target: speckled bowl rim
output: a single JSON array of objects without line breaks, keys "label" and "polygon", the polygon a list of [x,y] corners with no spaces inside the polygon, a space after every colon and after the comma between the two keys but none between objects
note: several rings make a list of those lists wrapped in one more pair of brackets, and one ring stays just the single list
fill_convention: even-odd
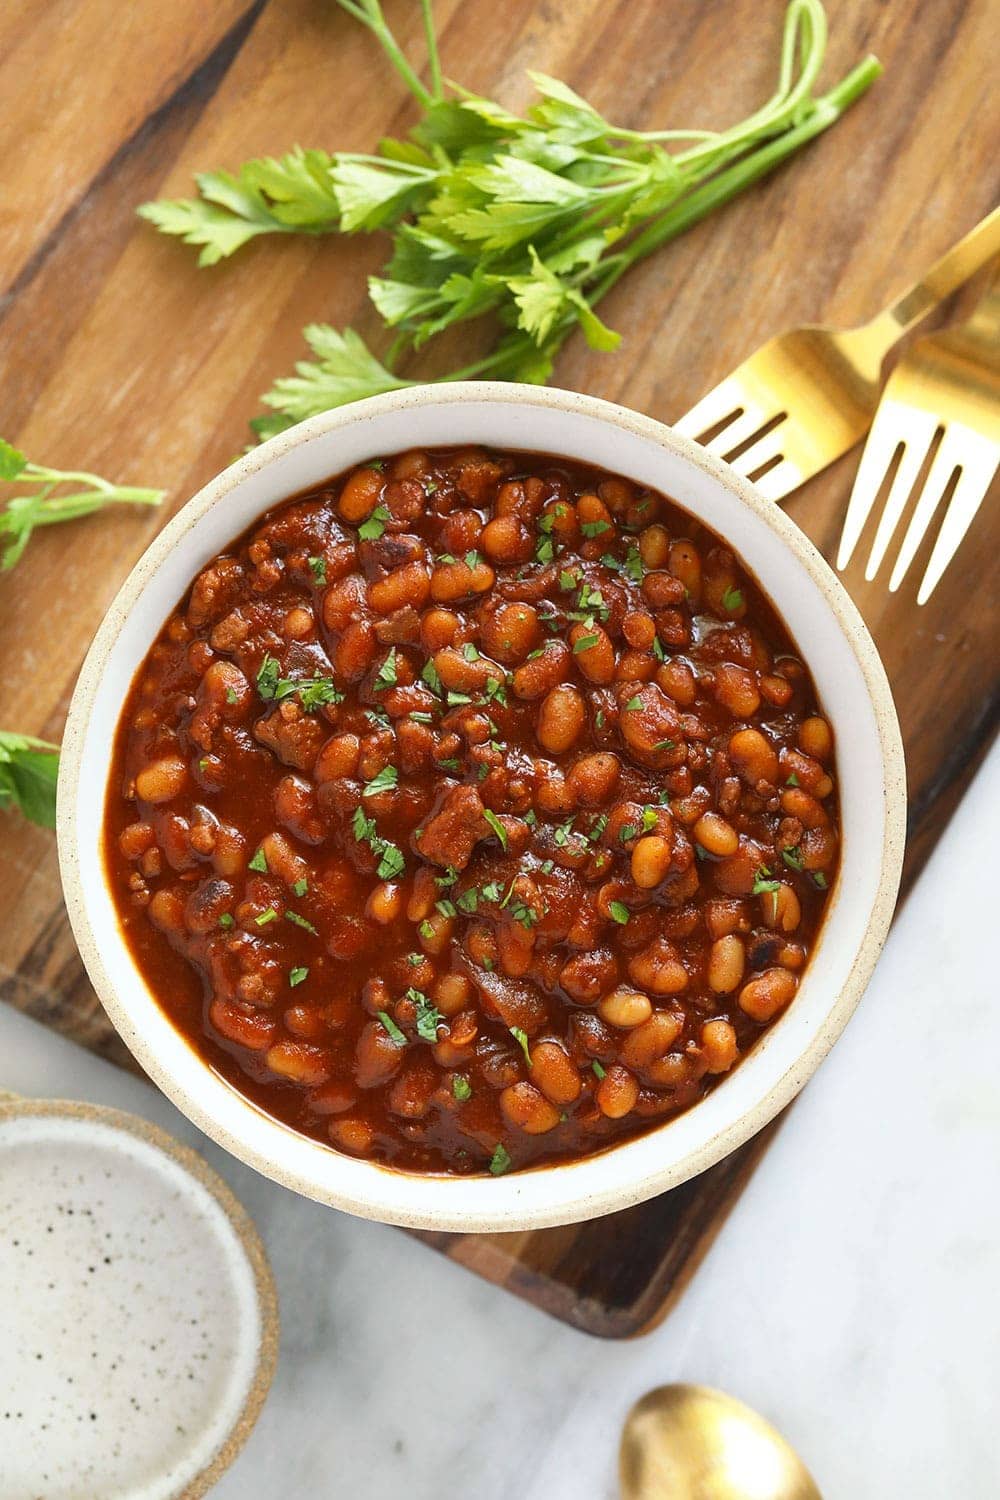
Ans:
[{"label": "speckled bowl rim", "polygon": [[[250,451],[204,486],[164,527],[134,567],[109,608],[81,669],[65,728],[58,788],[57,829],[60,869],[69,918],[88,973],[110,1019],[149,1076],[204,1133],[262,1173],[301,1194],[360,1216],[421,1230],[469,1232],[519,1231],[576,1222],[631,1207],[702,1173],[756,1134],[790,1102],[826,1056],[857,1006],[886,939],[901,876],[906,820],[905,764],[898,721],[885,670],[863,619],[842,584],[804,533],[774,504],[703,448],[654,419],[595,397],[554,388],[493,382],[458,382],[410,387],[321,413]],[[744,1109],[711,1129],[706,1100],[648,1132],[583,1158],[490,1179],[489,1203],[462,1201],[482,1177],[419,1176],[341,1154],[267,1116],[208,1069],[192,1048],[183,1067],[169,1068],[139,1028],[127,1002],[110,978],[91,916],[77,839],[78,801],[82,797],[105,797],[105,786],[81,786],[81,767],[94,704],[106,663],[142,591],[169,558],[172,548],[231,492],[299,447],[351,427],[364,428],[378,419],[432,408],[478,406],[516,407],[526,418],[524,447],[560,452],[554,441],[532,443],[529,419],[531,411],[592,420],[662,449],[724,489],[790,552],[826,605],[863,681],[872,715],[880,760],[881,840],[877,881],[850,971],[801,1049]],[[625,1168],[625,1154],[697,1114],[707,1133],[675,1160],[641,1172],[624,1170],[595,1187],[586,1178],[603,1176],[595,1164],[613,1157]],[[796,1008],[792,1005],[759,1042],[752,1055],[761,1055]],[[824,932],[845,890],[839,877],[831,891]],[[239,1109],[215,1093],[211,1108],[199,1096],[217,1086],[242,1103]],[[764,583],[780,612],[784,613],[781,591]],[[239,1125],[223,1124],[217,1114],[239,1113]],[[553,1196],[527,1187],[542,1177]],[[266,1140],[266,1149],[245,1139],[243,1131]],[[257,515],[281,501],[275,495],[260,506]],[[455,440],[490,444],[487,436]],[[724,1096],[729,1079],[708,1098]],[[411,446],[424,440],[415,425]],[[243,528],[235,522],[226,539]]]},{"label": "speckled bowl rim", "polygon": [[280,1325],[276,1289],[270,1264],[255,1224],[232,1190],[195,1150],[185,1145],[157,1125],[129,1112],[84,1101],[35,1099],[4,1092],[0,1094],[0,1121],[17,1118],[56,1118],[98,1123],[130,1135],[168,1156],[208,1192],[222,1210],[238,1238],[252,1271],[261,1324],[255,1374],[241,1409],[227,1437],[204,1468],[173,1495],[172,1500],[202,1500],[232,1464],[254,1428],[268,1394],[277,1365]]}]

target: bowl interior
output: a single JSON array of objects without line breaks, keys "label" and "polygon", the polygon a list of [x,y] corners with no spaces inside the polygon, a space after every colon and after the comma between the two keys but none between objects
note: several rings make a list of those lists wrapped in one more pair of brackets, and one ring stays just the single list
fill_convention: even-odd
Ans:
[{"label": "bowl interior", "polygon": [[[59,792],[59,853],[70,916],[88,970],[113,1023],[152,1078],[196,1124],[238,1156],[297,1191],[365,1216],[426,1228],[481,1230],[538,1227],[585,1218],[638,1202],[705,1169],[763,1126],[799,1089],[842,1029],[862,992],[887,930],[901,864],[905,797],[901,743],[884,672],[862,621],[839,583],[797,527],[721,464],[656,422],[598,400],[552,389],[477,384],[415,388],[319,416],[244,457],[200,492],[165,528],[130,575],[99,631],[80,676],[67,727]],[[837,738],[843,840],[840,873],[817,946],[796,1000],[728,1079],[683,1116],[587,1159],[493,1179],[414,1176],[339,1154],[274,1122],[210,1071],[190,1049],[151,996],[121,936],[101,861],[101,831],[105,785],[117,718],[134,673],[171,609],[198,571],[266,508],[378,452],[467,443],[543,451],[593,463],[658,489],[723,536],[778,607],[810,669]]]}]

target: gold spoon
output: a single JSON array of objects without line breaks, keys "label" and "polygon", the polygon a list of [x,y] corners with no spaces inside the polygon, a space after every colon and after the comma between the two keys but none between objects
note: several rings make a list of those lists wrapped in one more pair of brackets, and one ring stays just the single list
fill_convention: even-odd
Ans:
[{"label": "gold spoon", "polygon": [[650,1391],[631,1409],[624,1426],[618,1458],[622,1500],[822,1500],[819,1489],[796,1453],[776,1429],[743,1402],[711,1388],[675,1383]]}]

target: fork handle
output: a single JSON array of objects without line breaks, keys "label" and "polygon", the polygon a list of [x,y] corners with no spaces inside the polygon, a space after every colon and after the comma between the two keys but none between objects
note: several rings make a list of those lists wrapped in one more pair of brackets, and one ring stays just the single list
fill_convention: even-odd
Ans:
[{"label": "fork handle", "polygon": [[884,355],[911,328],[1000,251],[1000,207],[982,220],[928,270],[922,279],[910,287],[902,296],[876,316],[867,326],[868,331],[882,335]]}]

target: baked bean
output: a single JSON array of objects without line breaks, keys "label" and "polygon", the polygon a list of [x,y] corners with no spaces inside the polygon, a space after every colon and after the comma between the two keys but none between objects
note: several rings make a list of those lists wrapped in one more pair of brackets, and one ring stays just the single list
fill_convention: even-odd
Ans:
[{"label": "baked bean", "polygon": [[645,528],[638,537],[638,548],[645,571],[663,569],[668,566],[670,554],[670,537],[665,527],[658,523]]},{"label": "baked bean", "polygon": [[652,834],[640,838],[633,848],[631,856],[631,876],[636,885],[643,889],[651,889],[658,885],[666,876],[672,863],[672,844],[668,839],[658,834]]},{"label": "baked bean", "polygon": [[246,1010],[216,996],[209,1009],[209,1021],[216,1031],[227,1040],[254,1052],[266,1051],[272,1044],[277,1034],[278,1021],[265,1014]]},{"label": "baked bean", "polygon": [[594,808],[602,806],[616,790],[621,774],[621,765],[616,755],[606,752],[599,752],[582,757],[574,764],[567,777],[568,786],[575,799],[585,807]]},{"label": "baked bean", "polygon": [[689,707],[694,704],[697,694],[697,683],[691,668],[685,663],[676,659],[665,663],[660,667],[656,675],[657,683],[674,702],[684,707]]},{"label": "baked bean", "polygon": [[665,1055],[673,1046],[681,1032],[682,1022],[678,1015],[669,1011],[655,1011],[647,1021],[630,1031],[623,1041],[620,1054],[622,1062],[628,1067],[641,1069]]},{"label": "baked bean", "polygon": [[722,663],[716,670],[713,692],[717,701],[735,717],[744,719],[752,717],[760,705],[760,695],[754,674],[746,668],[730,663]]},{"label": "baked bean", "polygon": [[384,485],[384,477],[380,471],[370,468],[362,468],[353,472],[345,481],[339,498],[338,507],[341,516],[348,522],[359,523],[368,517],[380,499]]},{"label": "baked bean", "polygon": [[472,983],[463,975],[452,973],[443,975],[435,981],[431,989],[431,995],[437,1008],[446,1016],[451,1016],[456,1014],[469,1004],[472,994]]},{"label": "baked bean", "polygon": [[525,563],[533,554],[533,543],[531,533],[513,514],[497,517],[488,523],[482,531],[480,542],[483,550],[492,561],[503,564]]},{"label": "baked bean", "polygon": [[640,952],[632,956],[628,963],[628,973],[633,982],[642,989],[657,995],[675,994],[684,990],[689,982],[689,975],[674,946],[665,938],[660,937]]},{"label": "baked bean", "polygon": [[772,746],[759,730],[747,728],[736,732],[729,740],[728,751],[734,768],[743,780],[753,787],[762,782],[773,785],[778,779],[778,758]]},{"label": "baked bean", "polygon": [[790,885],[781,882],[775,890],[762,893],[760,899],[762,916],[766,925],[786,933],[794,931],[801,921],[801,906],[798,896]]},{"label": "baked bean", "polygon": [[170,801],[180,795],[187,781],[187,764],[180,756],[170,755],[153,762],[138,773],[135,779],[135,791],[140,800],[156,804]]},{"label": "baked bean", "polygon": [[571,628],[569,636],[575,664],[588,680],[597,684],[607,684],[613,680],[615,672],[615,658],[614,649],[607,634],[599,624],[577,624]]},{"label": "baked bean", "polygon": [[745,950],[740,937],[733,933],[715,938],[710,951],[707,974],[709,986],[714,993],[719,994],[732,993],[739,985],[743,976],[745,964]]},{"label": "baked bean", "polygon": [[326,1082],[330,1075],[330,1057],[327,1050],[307,1043],[289,1041],[277,1041],[268,1049],[265,1060],[269,1069],[283,1079],[303,1087],[314,1087]]},{"label": "baked bean", "polygon": [[602,1114],[611,1119],[622,1119],[634,1109],[639,1097],[639,1086],[636,1080],[625,1068],[618,1064],[614,1064],[606,1070],[605,1075],[599,1082],[595,1091],[595,1099]]},{"label": "baked bean", "polygon": [[560,1043],[546,1040],[532,1045],[531,1081],[554,1106],[565,1107],[573,1103],[581,1094],[582,1086],[579,1072]]},{"label": "baked bean", "polygon": [[509,666],[522,662],[536,649],[541,638],[542,630],[536,610],[528,603],[510,603],[501,606],[485,616],[481,629],[482,648],[497,660]]},{"label": "baked bean", "polygon": [[540,1091],[528,1082],[520,1082],[502,1090],[499,1097],[500,1107],[508,1124],[531,1135],[543,1134],[553,1129],[559,1122],[559,1112]]},{"label": "baked bean", "polygon": [[462,559],[451,563],[437,565],[431,575],[430,592],[432,599],[437,603],[452,603],[476,594],[482,594],[491,589],[495,580],[494,568],[478,558],[472,565]]},{"label": "baked bean", "polygon": [[651,648],[656,636],[655,622],[651,616],[641,611],[629,611],[625,616],[622,625],[622,632],[629,645],[637,649],[644,650]]},{"label": "baked bean", "polygon": [[430,593],[430,577],[426,564],[415,560],[390,572],[384,578],[371,582],[368,587],[368,598],[371,608],[384,616],[408,606],[417,609],[422,608]]},{"label": "baked bean", "polygon": [[539,710],[536,733],[542,748],[552,754],[560,754],[571,748],[583,730],[585,722],[585,710],[582,697],[578,690],[569,684],[563,684],[552,689],[543,700]]},{"label": "baked bean", "polygon": [[739,993],[738,1002],[741,1009],[754,1020],[762,1023],[768,1021],[791,1001],[797,989],[797,978],[787,970],[779,967],[767,969],[743,986]]},{"label": "baked bean", "polygon": [[669,571],[684,585],[688,601],[692,605],[697,605],[701,602],[702,588],[702,570],[701,559],[697,549],[693,544],[685,540],[679,540],[671,545],[669,559]]},{"label": "baked bean", "polygon": [[798,741],[800,747],[808,756],[825,763],[831,756],[833,749],[833,737],[827,721],[819,716],[810,716],[803,720],[799,728]]},{"label": "baked bean", "polygon": [[729,1070],[737,1060],[738,1052],[736,1032],[730,1023],[722,1018],[705,1022],[701,1030],[701,1048],[708,1072],[719,1075]]},{"label": "baked bean", "polygon": [[603,997],[598,1006],[598,1015],[610,1025],[623,1029],[630,1029],[640,1025],[649,1020],[653,1011],[652,1004],[647,995],[625,987],[618,987]]},{"label": "baked bean", "polygon": [[365,905],[365,914],[371,920],[382,926],[387,926],[397,920],[402,913],[404,904],[402,891],[400,886],[383,881],[372,890]]},{"label": "baked bean", "polygon": [[332,1142],[343,1150],[359,1155],[365,1155],[370,1151],[374,1138],[374,1130],[365,1120],[355,1117],[330,1120],[327,1132]]},{"label": "baked bean", "polygon": [[513,692],[519,698],[529,700],[541,698],[562,681],[570,658],[570,651],[563,641],[549,641],[541,650],[540,654],[531,657],[514,671],[512,681]]},{"label": "baked bean", "polygon": [[376,1087],[395,1075],[401,1065],[403,1049],[393,1039],[381,1019],[368,1022],[359,1035],[355,1051],[354,1076],[359,1088],[366,1089]]},{"label": "baked bean", "polygon": [[735,854],[739,846],[739,839],[735,829],[726,820],[715,813],[707,812],[701,815],[693,826],[692,833],[695,840],[708,854],[721,858]]}]

